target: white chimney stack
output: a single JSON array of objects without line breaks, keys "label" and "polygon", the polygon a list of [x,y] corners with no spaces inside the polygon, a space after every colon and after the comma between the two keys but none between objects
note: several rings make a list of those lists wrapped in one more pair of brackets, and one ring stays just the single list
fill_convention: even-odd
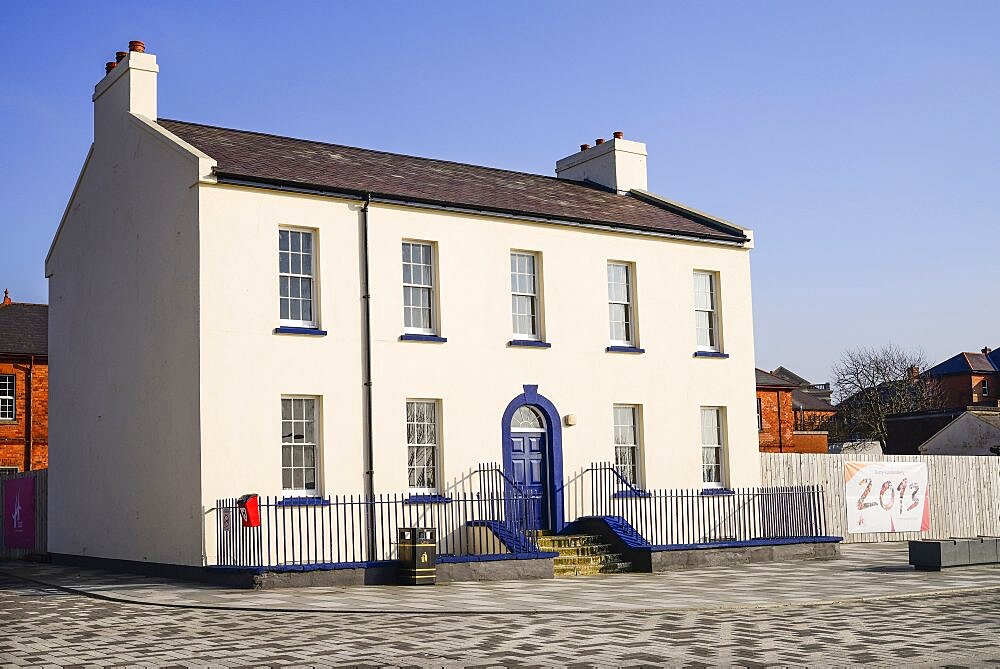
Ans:
[{"label": "white chimney stack", "polygon": [[595,140],[595,146],[581,145],[581,151],[557,161],[556,172],[558,178],[595,183],[622,193],[635,189],[647,191],[646,148],[645,143],[625,140],[622,132],[615,132],[610,142],[601,139]]},{"label": "white chimney stack", "polygon": [[153,121],[157,120],[157,78],[158,68],[155,55],[145,53],[145,45],[139,41],[131,41],[128,52],[117,52],[115,62],[108,62],[105,67],[106,73],[103,79],[97,84],[92,98],[95,106],[95,140],[99,140],[104,133],[113,133],[129,112]]}]

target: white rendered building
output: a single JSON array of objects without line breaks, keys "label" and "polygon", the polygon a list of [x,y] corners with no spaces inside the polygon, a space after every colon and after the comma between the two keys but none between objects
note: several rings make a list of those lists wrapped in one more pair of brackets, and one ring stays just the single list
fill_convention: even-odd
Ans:
[{"label": "white rendered building", "polygon": [[544,500],[538,527],[557,528],[576,517],[561,485],[595,462],[610,461],[637,489],[759,485],[748,231],[648,192],[645,145],[619,136],[558,161],[554,178],[162,119],[158,116],[156,57],[133,50],[97,84],[94,94],[94,142],[45,262],[50,288],[50,550],[55,553],[188,565],[212,564],[215,499],[247,492],[292,497],[387,491],[443,496],[481,463],[494,462]]}]

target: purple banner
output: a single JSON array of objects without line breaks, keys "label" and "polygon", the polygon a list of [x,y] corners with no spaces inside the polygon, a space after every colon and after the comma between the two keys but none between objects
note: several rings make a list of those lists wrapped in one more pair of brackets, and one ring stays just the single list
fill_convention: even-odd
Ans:
[{"label": "purple banner", "polygon": [[13,549],[33,549],[35,545],[35,503],[34,476],[3,480],[3,534],[5,547]]}]

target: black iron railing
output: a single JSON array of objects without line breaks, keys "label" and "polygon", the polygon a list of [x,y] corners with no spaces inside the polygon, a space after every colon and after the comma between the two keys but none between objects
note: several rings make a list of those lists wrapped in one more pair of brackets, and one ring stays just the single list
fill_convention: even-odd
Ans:
[{"label": "black iron railing", "polygon": [[260,526],[244,528],[237,498],[218,499],[216,507],[216,563],[220,566],[243,567],[290,567],[310,565],[340,565],[396,559],[398,529],[404,527],[433,528],[436,532],[438,556],[444,559],[475,555],[495,555],[538,552],[530,524],[536,499],[526,494],[494,465],[483,465],[476,470],[474,487],[441,495],[381,494],[369,497],[362,495],[339,495],[293,499],[270,497],[259,497]]},{"label": "black iron railing", "polygon": [[727,489],[670,489],[642,490],[631,484],[609,463],[593,463],[587,471],[592,515],[622,517],[651,545],[675,546],[819,537],[826,535],[824,498],[822,486],[742,487]]}]

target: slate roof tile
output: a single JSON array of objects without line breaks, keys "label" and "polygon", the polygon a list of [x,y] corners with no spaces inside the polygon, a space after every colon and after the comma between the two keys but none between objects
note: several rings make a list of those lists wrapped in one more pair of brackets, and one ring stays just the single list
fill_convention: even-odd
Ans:
[{"label": "slate roof tile", "polygon": [[0,354],[35,355],[47,355],[48,315],[48,306],[44,305],[13,302],[0,308]]},{"label": "slate roof tile", "polygon": [[741,242],[746,238],[741,230],[678,208],[670,208],[630,194],[619,194],[594,185],[553,177],[411,156],[160,118],[158,124],[217,160],[216,173],[220,176],[311,187],[334,192],[362,194],[486,211],[604,225],[618,228],[655,231],[714,240]]}]

